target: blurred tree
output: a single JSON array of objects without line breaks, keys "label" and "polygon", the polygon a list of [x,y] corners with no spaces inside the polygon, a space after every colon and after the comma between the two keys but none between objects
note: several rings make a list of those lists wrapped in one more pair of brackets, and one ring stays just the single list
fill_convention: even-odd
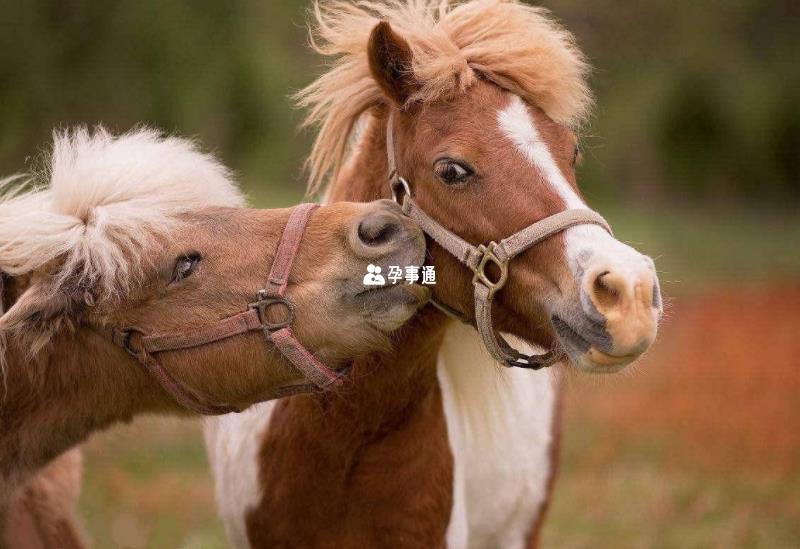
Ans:
[{"label": "blurred tree", "polygon": [[800,198],[800,131],[800,58],[800,39],[795,29],[800,17],[800,3],[782,0],[653,0],[621,5],[610,0],[596,0],[590,3],[573,0],[543,1],[573,30],[596,68],[593,80],[598,99],[596,118],[586,139],[589,152],[583,174],[587,193],[611,197],[640,197],[681,201],[708,199],[777,201]]},{"label": "blurred tree", "polygon": [[280,203],[295,200],[302,192],[300,160],[308,147],[308,140],[296,131],[301,116],[293,110],[288,95],[312,79],[311,56],[305,47],[304,2],[272,2],[199,0],[191,3],[158,0],[97,2],[92,0],[36,1],[4,5],[0,36],[0,167],[5,174],[29,168],[31,156],[49,141],[52,128],[78,124],[91,125],[101,123],[119,132],[141,123],[179,134],[196,137],[246,177],[245,183],[258,200],[270,195]]},{"label": "blurred tree", "polygon": [[[303,190],[301,161],[309,146],[309,136],[296,130],[301,117],[287,97],[312,79],[321,68],[306,46],[305,15],[310,0],[258,1],[106,0],[31,0],[5,3],[0,24],[0,174],[24,170],[56,126],[103,123],[118,132],[142,123],[199,139],[239,173],[256,203],[285,204],[299,198]],[[596,68],[592,82],[598,97],[596,116],[585,132],[586,161],[581,173],[582,185],[591,198],[609,199],[693,201],[704,199],[793,201],[800,197],[800,41],[796,32],[800,3],[784,0],[653,0],[622,5],[611,0],[552,0],[544,2],[575,34]]]}]

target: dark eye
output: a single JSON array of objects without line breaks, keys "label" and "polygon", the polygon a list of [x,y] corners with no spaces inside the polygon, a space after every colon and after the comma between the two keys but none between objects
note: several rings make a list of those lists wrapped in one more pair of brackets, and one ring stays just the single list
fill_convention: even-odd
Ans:
[{"label": "dark eye", "polygon": [[436,162],[434,166],[434,171],[437,177],[444,183],[448,185],[453,185],[465,182],[474,174],[473,170],[462,163],[449,159],[443,159]]},{"label": "dark eye", "polygon": [[191,276],[203,257],[198,253],[194,252],[186,255],[179,256],[176,260],[171,283],[177,283]]},{"label": "dark eye", "polygon": [[573,155],[572,164],[573,166],[577,165],[580,161],[582,156],[582,153],[581,148],[579,144],[576,144],[575,147]]}]

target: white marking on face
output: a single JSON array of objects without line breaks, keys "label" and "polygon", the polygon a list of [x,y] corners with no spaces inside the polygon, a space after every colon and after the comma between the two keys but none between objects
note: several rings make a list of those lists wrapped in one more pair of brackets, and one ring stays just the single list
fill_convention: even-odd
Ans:
[{"label": "white marking on face", "polygon": [[[500,129],[516,146],[529,162],[539,170],[543,178],[564,202],[567,209],[589,209],[566,179],[551,153],[546,143],[541,137],[525,102],[518,96],[509,93],[511,98],[508,106],[498,112],[497,118]],[[643,256],[635,250],[612,237],[601,227],[594,225],[580,225],[566,230],[564,234],[567,261],[573,274],[577,276],[585,270],[590,262],[595,261],[602,257],[617,263],[634,262],[637,266],[641,264]]]},{"label": "white marking on face", "polygon": [[586,205],[574,191],[563,175],[560,169],[551,154],[546,143],[542,140],[525,103],[520,97],[514,95],[506,108],[498,113],[498,122],[505,135],[515,143],[519,151],[535,166],[542,172],[545,180],[551,184],[556,192],[564,201],[567,208],[574,209],[589,209]]}]

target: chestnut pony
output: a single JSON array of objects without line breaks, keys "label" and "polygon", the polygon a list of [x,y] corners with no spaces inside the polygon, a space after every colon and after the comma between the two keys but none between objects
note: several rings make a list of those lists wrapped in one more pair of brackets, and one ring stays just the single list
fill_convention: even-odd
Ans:
[{"label": "chestnut pony", "polygon": [[[505,549],[536,546],[555,468],[558,382],[546,372],[500,367],[486,354],[473,328],[453,321],[434,307],[426,307],[395,335],[395,351],[353,361],[353,374],[359,390],[349,399],[319,404],[302,396],[255,407],[243,415],[215,420],[207,428],[211,458],[216,473],[218,504],[230,538],[237,547],[501,547]],[[437,223],[473,245],[497,241],[566,209],[588,209],[576,186],[577,129],[587,116],[591,102],[586,80],[588,66],[570,34],[554,22],[545,10],[513,1],[475,0],[454,5],[440,0],[367,1],[317,4],[313,43],[319,53],[334,58],[331,68],[298,96],[301,105],[310,109],[308,123],[320,128],[309,162],[314,190],[328,181],[327,199],[366,201],[390,196],[387,139],[390,119],[397,173],[405,179],[416,205]],[[506,286],[496,295],[493,306],[494,326],[524,348],[562,349],[574,367],[587,372],[615,372],[639,357],[654,341],[662,308],[653,262],[596,225],[578,225],[553,235],[510,262]],[[437,271],[436,300],[473,321],[473,273],[431,239],[428,251]]]},{"label": "chestnut pony", "polygon": [[[260,328],[276,311],[249,308],[277,271],[270,269],[290,215],[309,214],[291,267],[285,296],[294,306],[293,332],[297,340],[320,361],[320,370],[338,381],[335,371],[346,367],[354,356],[387,346],[385,332],[398,328],[424,301],[426,288],[398,286],[365,291],[362,282],[368,263],[419,264],[424,257],[424,236],[393,202],[348,203],[288,210],[249,210],[226,169],[189,142],[142,129],[116,138],[101,130],[57,134],[44,181],[27,190],[6,179],[4,196],[0,196],[0,325],[3,384],[0,396],[0,547],[74,547],[82,544],[71,517],[80,479],[80,455],[71,449],[91,433],[143,413],[185,413],[198,410],[191,402],[222,403],[237,410],[280,394],[276,388],[310,389],[305,374],[276,349],[278,332]],[[165,375],[125,352],[148,339],[116,341],[109,328],[135,326],[150,335],[217,333],[243,314],[259,316],[261,324],[184,348],[165,347],[156,357]],[[346,398],[345,392],[329,390],[314,397],[322,400]],[[185,410],[178,402],[183,390],[195,395]]]}]

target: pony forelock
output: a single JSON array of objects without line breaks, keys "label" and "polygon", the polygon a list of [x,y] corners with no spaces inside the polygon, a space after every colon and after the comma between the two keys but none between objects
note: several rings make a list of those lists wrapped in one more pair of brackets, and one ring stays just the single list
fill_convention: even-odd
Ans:
[{"label": "pony forelock", "polygon": [[85,128],[55,132],[52,149],[39,173],[31,176],[16,176],[0,181],[0,270],[11,276],[25,275],[51,265],[55,292],[68,282],[71,287],[91,290],[99,297],[114,298],[124,293],[140,275],[142,248],[168,234],[180,213],[206,206],[243,206],[244,200],[228,170],[211,156],[201,152],[193,142],[175,137],[165,137],[155,130],[142,128],[116,137],[100,126],[91,131]]},{"label": "pony forelock", "polygon": [[355,123],[363,113],[384,101],[381,89],[370,73],[367,48],[370,33],[380,21],[386,21],[408,42],[413,54],[413,74],[419,86],[408,102],[429,102],[449,98],[466,89],[482,76],[513,92],[540,108],[556,122],[575,128],[586,120],[593,101],[587,83],[589,66],[571,34],[554,21],[547,9],[526,5],[515,0],[472,0],[465,2],[449,0],[363,0],[353,3],[341,0],[314,3],[311,42],[316,52],[333,59],[331,67],[315,81],[296,95],[297,104],[309,110],[304,124],[320,128],[308,162],[310,192],[318,190],[326,180],[336,176],[347,153],[349,137]]}]

